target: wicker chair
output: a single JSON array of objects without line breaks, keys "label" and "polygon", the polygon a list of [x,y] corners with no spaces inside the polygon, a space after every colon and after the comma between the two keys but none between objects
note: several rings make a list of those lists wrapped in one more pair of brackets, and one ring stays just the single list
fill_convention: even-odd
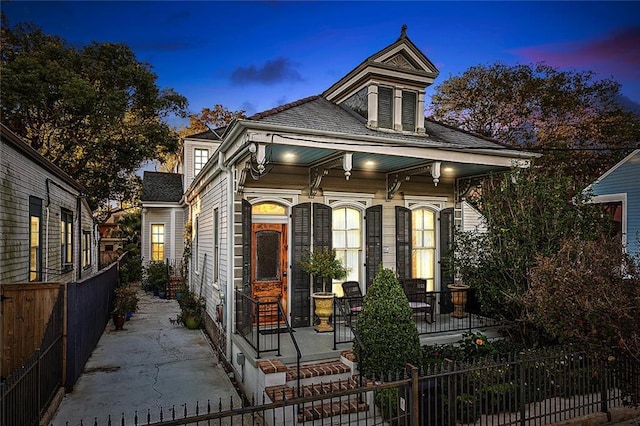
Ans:
[{"label": "wicker chair", "polygon": [[356,281],[346,281],[342,283],[342,287],[344,295],[343,299],[350,324],[353,319],[362,309],[362,305],[363,297],[359,283]]},{"label": "wicker chair", "polygon": [[434,295],[427,292],[426,281],[425,279],[410,278],[412,279],[403,279],[402,286],[405,294],[414,313],[424,313],[424,320],[429,323],[434,323],[434,311],[433,307],[434,303]]}]

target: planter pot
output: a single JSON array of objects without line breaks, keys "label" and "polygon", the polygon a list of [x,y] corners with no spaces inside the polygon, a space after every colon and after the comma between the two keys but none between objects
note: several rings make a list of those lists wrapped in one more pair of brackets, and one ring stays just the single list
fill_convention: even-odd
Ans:
[{"label": "planter pot", "polygon": [[125,317],[126,321],[129,321],[131,318],[133,314],[132,312],[126,312]]},{"label": "planter pot", "polygon": [[317,332],[328,332],[333,331],[333,327],[328,322],[333,312],[333,306],[334,294],[327,292],[321,292],[317,293],[313,293],[312,298],[314,299],[315,315],[320,319],[320,323],[314,327]]},{"label": "planter pot", "polygon": [[182,292],[178,291],[175,293],[175,297],[177,301],[180,301],[182,298]]},{"label": "planter pot", "polygon": [[118,315],[114,314],[112,318],[115,328],[115,330],[123,330],[123,327],[126,320],[126,316],[124,315]]},{"label": "planter pot", "polygon": [[192,330],[200,328],[201,318],[200,316],[186,316],[184,320],[185,325],[187,328]]},{"label": "planter pot", "polygon": [[158,295],[160,299],[165,299],[166,297],[166,292],[164,291],[159,291]]},{"label": "planter pot", "polygon": [[153,290],[153,295],[155,296],[159,296],[159,289],[155,288]]},{"label": "planter pot", "polygon": [[447,286],[451,291],[452,301],[454,305],[454,311],[451,315],[456,318],[464,318],[468,316],[468,315],[464,310],[467,300],[467,293],[470,286],[463,284],[450,284]]}]

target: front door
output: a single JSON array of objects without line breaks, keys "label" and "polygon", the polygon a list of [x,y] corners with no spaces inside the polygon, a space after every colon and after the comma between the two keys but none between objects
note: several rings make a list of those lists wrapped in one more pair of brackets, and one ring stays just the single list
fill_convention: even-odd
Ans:
[{"label": "front door", "polygon": [[[254,223],[252,227],[252,264],[251,279],[252,297],[260,302],[280,301],[284,311],[285,319],[287,314],[287,224],[274,224]],[[261,306],[259,320],[261,324],[275,323],[277,319],[277,305],[266,304]]]}]

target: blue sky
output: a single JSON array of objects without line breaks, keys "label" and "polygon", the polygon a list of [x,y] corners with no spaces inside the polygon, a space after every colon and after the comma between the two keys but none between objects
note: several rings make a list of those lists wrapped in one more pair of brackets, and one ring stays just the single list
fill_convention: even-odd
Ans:
[{"label": "blue sky", "polygon": [[[47,33],[58,35],[78,47],[92,41],[128,43],[140,60],[151,64],[161,87],[170,88],[187,97],[191,113],[219,103],[232,110],[242,109],[251,114],[308,96],[319,94],[369,56],[396,40],[404,23],[408,25],[407,35],[441,71],[435,85],[453,75],[459,75],[471,66],[499,62],[507,64],[543,62],[562,69],[593,70],[602,78],[612,78],[622,84],[622,94],[640,104],[640,2],[615,1],[601,2],[546,1],[542,2],[473,1],[349,2],[300,2],[142,1],[132,2],[120,1],[102,2],[90,1],[46,2],[2,0],[1,6],[11,25],[27,21],[35,23]],[[427,98],[434,92],[429,88]]]}]

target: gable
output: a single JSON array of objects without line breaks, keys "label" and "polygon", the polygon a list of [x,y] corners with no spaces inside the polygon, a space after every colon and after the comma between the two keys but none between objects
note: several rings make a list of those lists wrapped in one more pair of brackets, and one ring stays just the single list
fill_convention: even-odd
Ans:
[{"label": "gable", "polygon": [[600,195],[633,191],[637,186],[637,176],[640,176],[640,150],[636,150],[610,169],[597,180],[590,187],[594,195]]}]

